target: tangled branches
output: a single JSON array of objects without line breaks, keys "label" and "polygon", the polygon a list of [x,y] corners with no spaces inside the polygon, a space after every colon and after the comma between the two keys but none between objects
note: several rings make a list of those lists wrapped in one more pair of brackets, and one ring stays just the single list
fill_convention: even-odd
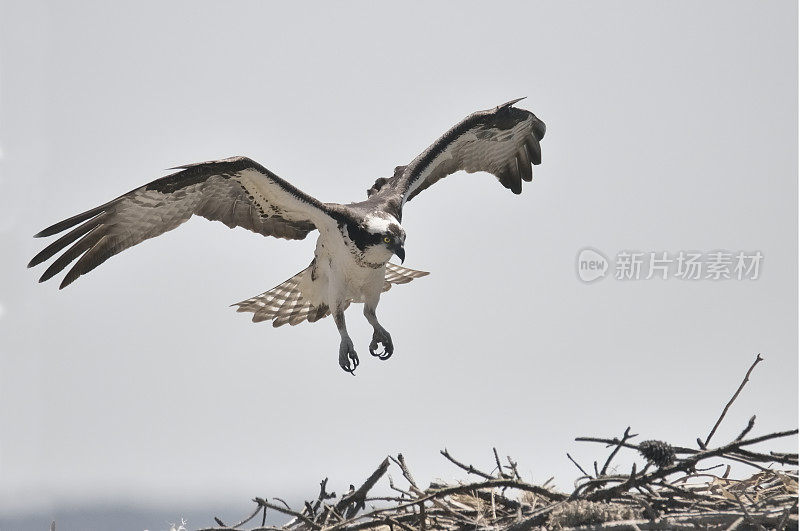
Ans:
[{"label": "tangled branches", "polygon": [[[534,485],[522,480],[516,461],[493,450],[493,469],[485,470],[459,461],[445,449],[440,453],[453,464],[478,480],[454,485],[432,483],[424,489],[417,483],[402,454],[386,457],[360,487],[351,486],[349,492],[339,497],[327,491],[327,478],[321,481],[318,496],[295,511],[279,498],[254,498],[256,506],[248,517],[229,527],[217,518],[217,526],[202,531],[240,531],[261,514],[261,525],[249,531],[268,529],[346,531],[369,529],[507,529],[518,531],[537,529],[690,529],[798,529],[798,502],[797,453],[761,452],[750,449],[753,445],[797,435],[797,429],[746,438],[755,426],[755,415],[734,441],[713,448],[708,445],[727,411],[746,383],[753,369],[762,359],[759,355],[705,440],[697,439],[698,449],[670,445],[661,441],[632,442],[637,436],[628,427],[621,436],[612,438],[578,437],[576,441],[600,443],[611,449],[600,467],[595,460],[591,474],[568,454],[581,473],[571,494],[560,493],[545,485]],[[634,461],[628,474],[614,474],[612,464],[624,449],[637,450],[646,461],[641,470]],[[398,486],[389,474],[388,485],[394,495],[369,497],[369,492],[393,465],[403,478],[405,483]],[[704,467],[699,466],[711,458],[747,464],[758,471],[751,477],[739,480],[730,477],[731,467],[723,462]],[[267,510],[286,514],[292,519],[280,528],[265,526]]]}]

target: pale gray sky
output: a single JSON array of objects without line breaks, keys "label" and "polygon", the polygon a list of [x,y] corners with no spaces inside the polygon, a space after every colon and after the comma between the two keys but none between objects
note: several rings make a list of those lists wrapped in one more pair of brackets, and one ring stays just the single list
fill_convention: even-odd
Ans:
[{"label": "pale gray sky", "polygon": [[[707,432],[758,351],[765,357],[716,437],[735,436],[754,412],[758,433],[797,426],[797,6],[795,2],[605,2],[339,3],[71,2],[0,2],[0,510],[0,516],[131,499],[181,510],[205,502],[210,509],[261,495],[310,496],[323,475],[339,490],[364,478],[387,453],[403,452],[421,481],[464,477],[437,454],[445,446],[465,461],[489,465],[492,445],[518,459],[527,478],[539,482],[555,475],[567,489],[576,473],[565,452],[589,465],[603,449],[571,442],[579,435],[616,435],[630,424],[640,435],[686,445]],[[429,189],[405,209],[407,265],[433,274],[385,293],[378,310],[395,343],[395,355],[382,363],[367,353],[371,330],[355,306],[347,319],[362,362],[354,379],[337,366],[338,335],[331,320],[277,329],[235,313],[228,305],[269,289],[308,265],[315,239],[287,243],[199,219],[115,257],[62,292],[24,265],[47,242],[30,237],[41,229],[165,174],[164,167],[240,154],[248,155],[322,201],[360,201],[371,182],[410,160],[464,115],[524,95],[523,105],[547,123],[542,164],[518,198],[485,174],[457,175]],[[613,258],[620,251],[761,251],[765,260],[757,281],[605,280],[586,285],[577,279],[575,256],[588,245]]]}]

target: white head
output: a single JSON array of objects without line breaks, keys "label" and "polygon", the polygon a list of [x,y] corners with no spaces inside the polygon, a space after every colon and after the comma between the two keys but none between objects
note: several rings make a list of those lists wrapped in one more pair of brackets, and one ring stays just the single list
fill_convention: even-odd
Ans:
[{"label": "white head", "polygon": [[369,235],[370,245],[378,247],[382,247],[389,252],[388,257],[395,253],[403,262],[405,254],[403,245],[404,246],[406,235],[404,230],[397,219],[390,214],[380,211],[376,211],[367,215],[364,220],[364,228]]}]

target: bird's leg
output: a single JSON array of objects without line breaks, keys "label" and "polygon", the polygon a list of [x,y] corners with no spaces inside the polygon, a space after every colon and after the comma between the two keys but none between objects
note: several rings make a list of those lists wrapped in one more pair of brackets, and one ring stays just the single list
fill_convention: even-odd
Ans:
[{"label": "bird's leg", "polygon": [[347,332],[343,310],[337,308],[333,314],[334,320],[341,337],[339,353],[339,363],[341,368],[352,375],[359,364],[359,360],[353,345],[353,343]]},{"label": "bird's leg", "polygon": [[[364,309],[364,315],[374,330],[373,337],[369,347],[371,355],[375,356],[382,360],[388,359],[393,353],[394,348],[391,337],[387,330],[382,327],[377,320],[376,311],[376,306],[365,302]],[[382,352],[377,351],[380,343],[384,346]]]}]

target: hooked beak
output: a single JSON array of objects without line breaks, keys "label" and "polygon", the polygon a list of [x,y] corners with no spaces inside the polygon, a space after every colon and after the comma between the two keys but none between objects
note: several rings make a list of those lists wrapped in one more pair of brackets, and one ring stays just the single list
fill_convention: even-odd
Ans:
[{"label": "hooked beak", "polygon": [[401,265],[404,262],[405,254],[404,248],[401,246],[398,247],[394,249],[394,254],[399,257],[401,261]]}]

